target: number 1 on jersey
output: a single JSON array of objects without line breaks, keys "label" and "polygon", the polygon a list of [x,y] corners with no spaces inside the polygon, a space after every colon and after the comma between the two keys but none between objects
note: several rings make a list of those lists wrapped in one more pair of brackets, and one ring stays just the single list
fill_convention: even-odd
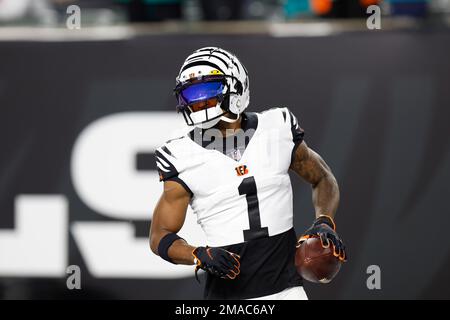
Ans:
[{"label": "number 1 on jersey", "polygon": [[261,227],[261,221],[259,208],[259,204],[257,194],[257,190],[256,183],[254,177],[248,177],[243,179],[238,189],[240,195],[246,195],[246,198],[248,210],[249,223],[250,229],[243,230],[244,234],[244,241],[254,240],[255,239],[267,237],[269,236],[267,227]]}]

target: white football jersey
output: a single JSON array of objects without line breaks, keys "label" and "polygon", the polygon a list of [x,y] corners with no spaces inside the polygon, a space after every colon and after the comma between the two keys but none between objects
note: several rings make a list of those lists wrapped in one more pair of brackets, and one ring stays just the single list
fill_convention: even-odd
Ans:
[{"label": "white football jersey", "polygon": [[169,141],[156,150],[156,160],[161,180],[176,180],[190,192],[192,197],[190,204],[207,238],[207,245],[215,247],[241,243],[256,239],[277,235],[293,228],[293,197],[291,183],[288,172],[296,146],[302,142],[304,134],[295,117],[287,108],[275,108],[259,113],[245,112],[242,116],[242,128],[247,139],[232,136],[222,139],[214,129],[202,130],[196,128],[186,135]]}]

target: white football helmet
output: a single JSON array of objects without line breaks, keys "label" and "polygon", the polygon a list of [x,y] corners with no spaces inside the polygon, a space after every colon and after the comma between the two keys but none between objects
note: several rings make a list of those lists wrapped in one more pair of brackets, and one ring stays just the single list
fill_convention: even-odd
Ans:
[{"label": "white football helmet", "polygon": [[[221,120],[231,122],[238,120],[240,115],[249,105],[249,82],[248,73],[246,69],[236,56],[229,52],[217,47],[206,47],[197,50],[188,57],[183,64],[176,79],[176,86],[174,90],[178,103],[177,108],[177,112],[182,112],[186,122],[190,126],[197,126],[203,128],[209,128],[213,126]],[[224,116],[228,111],[234,119]]]}]

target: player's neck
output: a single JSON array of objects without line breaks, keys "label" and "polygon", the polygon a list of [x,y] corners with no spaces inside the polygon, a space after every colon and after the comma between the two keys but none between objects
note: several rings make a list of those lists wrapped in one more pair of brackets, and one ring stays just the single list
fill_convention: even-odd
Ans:
[{"label": "player's neck", "polygon": [[224,137],[228,135],[231,135],[235,133],[235,131],[241,128],[241,124],[242,116],[240,116],[239,119],[233,122],[219,121],[217,125],[216,126],[217,129],[219,129]]}]

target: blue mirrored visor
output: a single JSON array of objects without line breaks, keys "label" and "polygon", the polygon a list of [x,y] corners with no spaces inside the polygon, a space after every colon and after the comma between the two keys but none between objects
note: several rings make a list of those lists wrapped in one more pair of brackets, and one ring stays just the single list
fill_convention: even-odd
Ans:
[{"label": "blue mirrored visor", "polygon": [[189,105],[193,103],[202,101],[217,97],[223,94],[224,86],[223,82],[219,81],[212,81],[208,82],[204,82],[192,84],[181,90],[180,95],[184,102]]}]

